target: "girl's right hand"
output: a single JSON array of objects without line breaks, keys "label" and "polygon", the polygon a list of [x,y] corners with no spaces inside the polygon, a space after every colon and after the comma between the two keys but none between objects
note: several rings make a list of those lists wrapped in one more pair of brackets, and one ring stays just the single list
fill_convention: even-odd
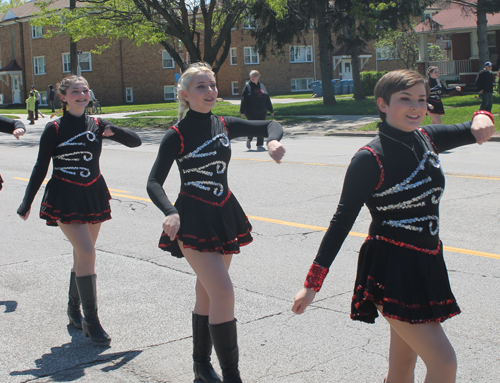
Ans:
[{"label": "girl's right hand", "polygon": [[302,314],[309,305],[311,304],[315,297],[316,293],[314,290],[307,288],[304,287],[295,297],[294,299],[294,303],[292,307],[292,311],[297,314]]},{"label": "girl's right hand", "polygon": [[174,240],[178,231],[180,227],[180,218],[179,214],[172,214],[167,216],[166,216],[164,220],[163,221],[163,230],[167,236],[169,236],[172,241]]},{"label": "girl's right hand", "polygon": [[28,210],[26,214],[23,216],[24,215],[19,215],[20,217],[21,218],[26,221],[28,218],[30,214],[30,210]]}]

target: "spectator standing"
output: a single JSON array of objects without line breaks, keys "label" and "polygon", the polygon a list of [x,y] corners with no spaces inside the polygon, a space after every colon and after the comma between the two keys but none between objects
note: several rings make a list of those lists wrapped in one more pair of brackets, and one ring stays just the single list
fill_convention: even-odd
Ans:
[{"label": "spectator standing", "polygon": [[48,98],[49,102],[49,106],[51,109],[52,113],[55,113],[55,90],[53,86],[51,85],[49,85],[49,96]]},{"label": "spectator standing", "polygon": [[35,92],[31,91],[30,96],[26,101],[27,108],[28,112],[28,120],[30,120],[30,125],[34,125],[35,116],[36,104]]},{"label": "spectator standing", "polygon": [[492,63],[488,61],[485,64],[485,68],[479,72],[476,81],[476,85],[478,89],[482,102],[480,108],[480,110],[491,112],[492,108],[493,96],[493,85],[495,80],[492,71]]},{"label": "spectator standing", "polygon": [[34,119],[37,120],[38,120],[38,110],[40,102],[40,94],[36,89],[34,85],[31,86],[31,91],[34,92],[35,98],[35,102]]},{"label": "spectator standing", "polygon": [[[268,110],[274,117],[274,110],[270,98],[264,85],[259,82],[260,74],[257,70],[252,70],[249,75],[251,80],[246,85],[242,93],[242,97],[240,109],[241,117],[247,117],[248,120],[265,120],[267,112]],[[264,137],[257,137],[257,148],[263,150]],[[246,147],[250,150],[253,137],[247,137]]]}]

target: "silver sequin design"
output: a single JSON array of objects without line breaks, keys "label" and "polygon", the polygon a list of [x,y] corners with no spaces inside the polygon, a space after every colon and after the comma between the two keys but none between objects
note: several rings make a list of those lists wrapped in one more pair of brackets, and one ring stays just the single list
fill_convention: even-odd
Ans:
[{"label": "silver sequin design", "polygon": [[[417,168],[413,171],[411,175],[402,182],[395,185],[379,193],[374,193],[372,197],[377,198],[417,188],[433,180],[430,176],[414,183],[411,183],[418,173],[425,169],[425,165],[427,161],[436,168],[440,168],[440,162],[438,156],[434,152],[428,151],[424,155]],[[419,195],[408,200],[393,204],[382,206],[376,206],[377,211],[385,211],[392,210],[407,209],[425,206],[424,199],[431,195],[431,204],[438,204],[443,193],[443,187],[436,187],[426,191]],[[415,223],[429,221],[429,230],[431,235],[436,235],[439,231],[439,218],[433,214],[427,216],[403,219],[401,220],[388,220],[382,221],[382,225],[406,229],[411,231],[422,232],[423,228],[413,225]],[[439,193],[437,196],[433,193]]]},{"label": "silver sequin design", "polygon": [[[212,143],[219,140],[224,147],[229,147],[230,143],[228,136],[223,133],[221,133],[208,140],[193,151],[178,159],[179,162],[192,158],[200,158],[214,156],[218,153],[216,150],[204,153],[200,152],[206,147]],[[218,174],[222,174],[226,171],[227,165],[224,161],[218,160],[196,168],[189,168],[183,169],[183,174],[192,173],[199,173],[211,177],[214,173],[206,169],[212,166],[215,166],[215,170]],[[193,186],[202,190],[209,191],[213,188],[213,195],[220,196],[224,193],[224,188],[222,184],[214,181],[190,181],[183,184],[186,186]]]},{"label": "silver sequin design", "polygon": [[[57,159],[65,161],[79,161],[83,159],[85,161],[91,161],[93,158],[93,154],[88,151],[81,151],[79,152],[73,152],[54,156],[54,159]],[[96,136],[92,131],[86,131],[81,133],[58,145],[57,148],[68,146],[86,146],[86,142],[74,142],[78,137],[86,136],[86,138],[89,142],[93,142],[96,140]],[[86,178],[91,175],[90,169],[85,167],[54,167],[54,170],[58,170],[64,173],[72,175],[76,175],[79,170],[80,177]],[[75,156],[78,156],[81,155],[81,158],[75,158]]]}]

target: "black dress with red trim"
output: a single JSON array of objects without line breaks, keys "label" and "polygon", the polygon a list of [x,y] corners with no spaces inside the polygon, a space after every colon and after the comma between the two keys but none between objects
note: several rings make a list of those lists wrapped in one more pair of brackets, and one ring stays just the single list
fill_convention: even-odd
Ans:
[{"label": "black dress with red trim", "polygon": [[[57,226],[56,220],[66,224],[75,223],[98,223],[111,219],[111,211],[109,201],[111,197],[99,166],[103,138],[107,138],[130,147],[135,147],[141,145],[141,140],[135,132],[117,127],[106,120],[85,116],[76,117],[67,112],[63,117],[47,124],[41,137],[38,158],[32,173],[23,202],[18,210],[18,214],[25,215],[30,208],[34,198],[44,179],[51,159],[53,163],[53,173],[45,188],[40,211],[40,218],[45,219],[48,226]],[[115,135],[108,137],[103,136],[104,130],[108,125]]]},{"label": "black dress with red trim", "polygon": [[[164,232],[160,237],[159,246],[162,250],[169,251],[173,256],[181,258],[183,255],[177,240],[181,241],[184,247],[203,252],[219,252],[223,254],[234,254],[240,252],[240,247],[246,245],[252,241],[251,231],[252,227],[236,198],[229,188],[227,180],[227,172],[231,154],[230,140],[237,137],[245,137],[249,135],[268,137],[268,141],[282,139],[282,126],[274,121],[251,121],[229,117],[219,117],[209,113],[201,113],[189,110],[184,118],[166,132],[159,149],[158,155],[149,177],[147,189],[152,200],[166,216],[176,213],[180,215],[180,227],[173,242]],[[181,190],[173,207],[162,187],[175,160],[178,166],[181,180]]]},{"label": "black dress with red trim", "polygon": [[438,157],[439,152],[475,142],[470,130],[470,123],[454,125],[433,125],[417,129],[413,132],[405,132],[380,122],[378,136],[354,156],[347,172],[339,205],[322,242],[316,258],[305,285],[318,291],[329,268],[364,204],[368,207],[372,218],[368,236],[360,250],[357,273],[351,308],[351,319],[372,323],[378,315],[377,305],[383,306],[383,316],[411,323],[441,322],[460,313],[459,307],[451,290],[439,235],[439,204],[444,188],[444,176]]},{"label": "black dress with red trim", "polygon": [[429,113],[442,115],[445,114],[444,107],[441,98],[441,94],[444,92],[448,93],[456,89],[455,87],[448,88],[444,86],[441,80],[433,78],[429,78],[428,83],[430,89],[430,93],[426,103],[433,105],[433,109],[428,108]]}]

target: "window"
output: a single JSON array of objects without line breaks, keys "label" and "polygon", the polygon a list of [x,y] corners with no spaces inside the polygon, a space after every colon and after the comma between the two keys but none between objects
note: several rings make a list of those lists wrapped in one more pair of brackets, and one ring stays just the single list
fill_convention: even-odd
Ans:
[{"label": "window", "polygon": [[40,101],[39,105],[48,105],[48,103],[47,92],[45,91],[41,92],[39,92],[40,96]]},{"label": "window", "polygon": [[380,48],[376,48],[376,59],[379,60],[396,60],[397,56],[396,51],[397,53],[396,48],[394,48],[389,46],[385,46]]},{"label": "window", "polygon": [[128,87],[127,89],[126,87],[126,102],[130,102],[129,103],[133,102],[133,89],[132,87]]},{"label": "window", "polygon": [[237,48],[230,48],[230,65],[237,65]]},{"label": "window", "polygon": [[78,54],[78,61],[82,72],[88,72],[92,71],[91,54],[90,52],[84,52],[80,54]]},{"label": "window", "polygon": [[[488,47],[490,58],[494,55],[497,54],[496,44],[496,40],[495,33],[488,33],[487,37]],[[489,60],[492,61],[494,60]]]},{"label": "window", "polygon": [[237,81],[232,81],[231,84],[232,95],[239,95],[239,82]]},{"label": "window", "polygon": [[176,99],[176,87],[174,86],[164,86],[164,100],[169,100],[171,101]]},{"label": "window", "polygon": [[257,22],[253,16],[248,16],[243,20],[243,24],[242,28],[245,29],[256,29],[257,27]]},{"label": "window", "polygon": [[62,55],[63,73],[70,73],[71,71],[70,53],[63,53]]},{"label": "window", "polygon": [[313,82],[313,78],[305,78],[301,79],[292,79],[291,82],[291,90],[292,92],[297,91],[303,91],[312,90],[311,82],[312,83]]},{"label": "window", "polygon": [[46,74],[45,67],[45,57],[43,56],[39,57],[34,57],[34,74],[37,75],[42,75]]},{"label": "window", "polygon": [[4,104],[4,97],[3,93],[0,93],[0,104]]},{"label": "window", "polygon": [[175,68],[175,64],[173,59],[170,54],[166,51],[162,51],[162,57],[163,69],[168,69]]},{"label": "window", "polygon": [[291,46],[290,49],[290,62],[293,63],[299,63],[312,62],[312,46]]},{"label": "window", "polygon": [[259,56],[257,50],[253,47],[244,47],[244,61],[245,65],[258,64],[259,64]]},{"label": "window", "polygon": [[31,27],[32,33],[32,38],[38,38],[43,37],[43,27],[41,26],[33,26]]}]

